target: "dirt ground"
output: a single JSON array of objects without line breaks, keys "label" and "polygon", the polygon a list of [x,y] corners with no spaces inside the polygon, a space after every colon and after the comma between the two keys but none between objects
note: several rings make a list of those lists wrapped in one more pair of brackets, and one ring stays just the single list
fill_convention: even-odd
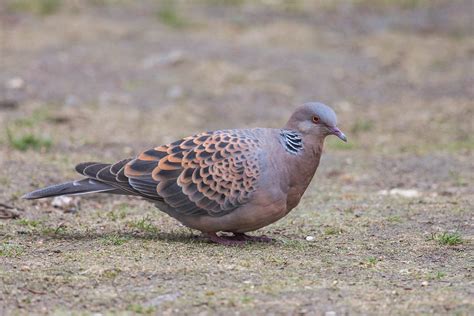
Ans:
[{"label": "dirt ground", "polygon": [[[474,61],[473,10],[472,1],[401,0],[303,1],[198,0],[194,1],[60,0],[3,0],[0,9],[0,314],[134,314],[351,315],[474,314],[474,101]],[[75,178],[73,166],[81,161],[115,161],[135,153],[203,130],[236,127],[281,127],[297,104],[316,99],[334,107],[349,144],[328,138],[320,168],[299,206],[284,219],[255,233],[276,238],[275,244],[250,244],[243,247],[225,247],[201,241],[196,231],[189,230],[145,202],[132,198],[101,195],[74,198],[69,204],[53,206],[52,200],[23,201],[20,195],[39,187]]]}]

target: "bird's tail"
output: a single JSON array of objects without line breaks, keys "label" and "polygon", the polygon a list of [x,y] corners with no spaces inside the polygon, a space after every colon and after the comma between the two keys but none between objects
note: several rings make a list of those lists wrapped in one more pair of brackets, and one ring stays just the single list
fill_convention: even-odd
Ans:
[{"label": "bird's tail", "polygon": [[49,186],[26,194],[21,198],[28,199],[36,199],[59,196],[64,195],[77,195],[91,193],[98,193],[102,192],[111,193],[117,193],[118,190],[112,186],[108,184],[94,180],[94,179],[87,178],[80,180]]}]

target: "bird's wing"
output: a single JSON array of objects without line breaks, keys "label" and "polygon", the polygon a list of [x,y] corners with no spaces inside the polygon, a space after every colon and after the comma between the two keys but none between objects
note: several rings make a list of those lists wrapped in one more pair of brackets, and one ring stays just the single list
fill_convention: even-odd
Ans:
[{"label": "bird's wing", "polygon": [[133,189],[128,182],[128,178],[124,176],[124,168],[127,163],[133,160],[132,158],[127,158],[113,164],[100,163],[96,162],[86,162],[76,165],[75,169],[79,173],[87,177],[88,178],[97,180],[104,183],[108,184],[117,189],[117,194],[122,194],[141,195],[139,192]]},{"label": "bird's wing", "polygon": [[257,180],[260,173],[259,157],[261,150],[258,140],[250,130],[228,130],[222,131],[207,132],[185,138],[170,144],[154,148],[141,153],[137,158],[127,163],[124,168],[124,175],[128,178],[128,182],[133,189],[152,199],[161,199],[168,205],[176,211],[183,214],[208,214],[212,216],[221,216],[248,202],[252,193],[256,190]]}]

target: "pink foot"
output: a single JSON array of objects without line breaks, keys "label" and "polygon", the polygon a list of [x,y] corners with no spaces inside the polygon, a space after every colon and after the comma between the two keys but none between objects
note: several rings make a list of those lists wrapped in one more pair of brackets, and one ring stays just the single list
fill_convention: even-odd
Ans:
[{"label": "pink foot", "polygon": [[225,246],[241,246],[245,244],[247,242],[244,240],[236,240],[231,238],[233,237],[228,238],[220,236],[219,236],[215,233],[207,233],[203,234],[211,241]]},{"label": "pink foot", "polygon": [[243,233],[234,233],[233,232],[234,236],[229,238],[231,238],[234,240],[243,241],[258,242],[262,242],[267,243],[274,242],[275,240],[271,238],[264,235],[260,236],[250,236]]}]

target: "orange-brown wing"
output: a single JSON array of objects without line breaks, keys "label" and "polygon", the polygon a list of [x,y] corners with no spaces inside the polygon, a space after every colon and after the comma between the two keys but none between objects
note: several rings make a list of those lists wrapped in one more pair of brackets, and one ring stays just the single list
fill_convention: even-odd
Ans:
[{"label": "orange-brown wing", "polygon": [[125,166],[125,174],[134,189],[151,198],[160,199],[178,212],[189,214],[207,214],[215,216],[223,215],[246,203],[250,198],[251,194],[255,191],[260,170],[259,157],[261,152],[258,140],[250,130],[222,131],[208,132],[185,138],[171,144],[158,147],[144,152]]}]

